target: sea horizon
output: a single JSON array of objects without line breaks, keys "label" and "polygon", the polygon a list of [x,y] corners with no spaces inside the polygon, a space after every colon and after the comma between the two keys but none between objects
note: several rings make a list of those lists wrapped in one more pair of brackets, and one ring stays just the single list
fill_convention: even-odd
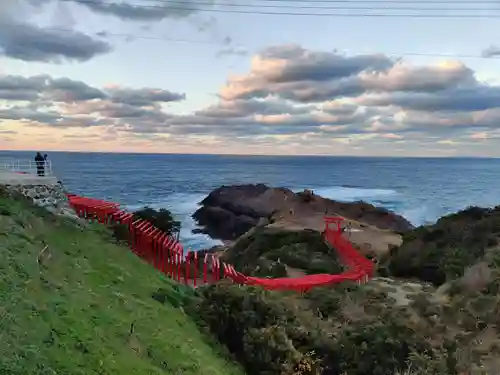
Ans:
[{"label": "sea horizon", "polygon": [[465,155],[461,156],[440,155],[430,156],[405,156],[389,155],[385,156],[375,155],[343,155],[321,154],[248,154],[214,153],[175,153],[165,152],[161,153],[141,152],[107,151],[83,151],[51,150],[35,149],[33,150],[0,150],[0,158],[2,153],[34,153],[38,152],[47,153],[61,153],[84,154],[96,154],[113,155],[117,154],[128,155],[161,155],[184,156],[219,156],[242,157],[259,157],[298,158],[304,157],[309,158],[319,157],[324,158],[354,158],[358,159],[362,158],[379,159],[467,159],[490,160],[495,160],[500,159],[500,157],[490,156],[469,156]]}]

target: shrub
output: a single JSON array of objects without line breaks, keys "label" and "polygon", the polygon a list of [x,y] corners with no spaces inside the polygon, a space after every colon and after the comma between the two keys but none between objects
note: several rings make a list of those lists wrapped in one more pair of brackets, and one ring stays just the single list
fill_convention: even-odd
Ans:
[{"label": "shrub", "polygon": [[422,353],[430,352],[430,346],[425,341],[404,325],[393,322],[382,322],[366,326],[364,325],[347,326],[337,344],[337,349],[340,356],[340,370],[351,375],[364,375],[368,374],[379,375],[393,374],[397,370],[404,367],[408,360],[411,353],[416,352]]},{"label": "shrub", "polygon": [[238,270],[246,274],[252,275],[277,277],[286,275],[284,265],[297,269],[309,274],[320,273],[338,274],[344,270],[337,257],[336,251],[327,246],[319,232],[309,230],[297,231],[291,231],[275,230],[267,228],[256,228],[252,234],[238,240],[235,245],[224,254],[224,259],[235,266]]},{"label": "shrub", "polygon": [[[157,210],[147,207],[134,212],[133,220],[137,220],[140,219],[148,221],[156,227],[171,235],[178,233],[180,229],[180,222],[175,220],[174,219],[172,213],[166,209]],[[122,224],[112,224],[111,227],[114,239],[118,242],[122,242],[129,241],[130,237],[129,231],[127,226]]]},{"label": "shrub", "polygon": [[403,236],[403,244],[398,248],[391,251],[391,255],[385,267],[388,274],[399,277],[413,277],[439,285],[458,278],[462,276],[465,269],[476,263],[484,257],[486,250],[497,245],[500,234],[500,206],[493,209],[487,209],[472,207],[458,213],[441,218],[436,224],[428,227],[420,227],[408,233]]},{"label": "shrub", "polygon": [[113,237],[116,241],[117,242],[127,242],[130,238],[130,234],[128,226],[124,224],[118,224],[120,223],[116,224],[111,224],[111,229]]},{"label": "shrub", "polygon": [[169,234],[174,234],[180,232],[180,222],[175,220],[174,219],[172,214],[169,210],[165,209],[156,210],[149,207],[146,207],[142,209],[135,212],[134,215],[135,219],[142,219],[148,221],[156,227],[165,232]]}]

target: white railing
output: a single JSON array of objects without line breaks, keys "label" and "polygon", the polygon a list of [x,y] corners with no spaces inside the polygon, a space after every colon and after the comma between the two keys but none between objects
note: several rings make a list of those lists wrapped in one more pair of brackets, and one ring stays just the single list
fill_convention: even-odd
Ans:
[{"label": "white railing", "polygon": [[[23,159],[21,160],[17,159],[12,160],[0,160],[0,171],[8,171],[21,173],[25,173],[35,175],[52,176],[52,164],[50,160],[47,160],[40,165],[33,160]],[[43,169],[38,167],[43,166]]]}]

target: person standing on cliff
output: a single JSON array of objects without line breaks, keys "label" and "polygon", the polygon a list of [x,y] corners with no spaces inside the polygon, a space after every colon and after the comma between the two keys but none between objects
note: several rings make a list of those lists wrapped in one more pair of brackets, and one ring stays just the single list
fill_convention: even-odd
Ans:
[{"label": "person standing on cliff", "polygon": [[40,176],[44,176],[45,168],[45,158],[40,154],[42,153],[38,152],[37,153],[35,157],[35,161],[37,170],[37,175]]},{"label": "person standing on cliff", "polygon": [[51,168],[50,168],[49,164],[48,155],[46,154],[43,155],[44,159],[45,173],[45,174],[49,174],[50,175]]}]

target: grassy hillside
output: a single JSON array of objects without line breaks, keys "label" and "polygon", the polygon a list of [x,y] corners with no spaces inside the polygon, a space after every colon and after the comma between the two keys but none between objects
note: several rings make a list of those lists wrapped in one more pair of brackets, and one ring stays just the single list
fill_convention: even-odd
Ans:
[{"label": "grassy hillside", "polygon": [[0,199],[0,374],[10,375],[73,374],[129,374],[240,375],[243,371],[222,354],[217,345],[210,341],[184,313],[181,306],[183,299],[188,298],[189,290],[173,285],[150,266],[144,263],[123,246],[113,244],[111,237],[102,227],[90,225],[84,229],[69,219],[62,219],[22,201],[15,201],[1,194]]}]

